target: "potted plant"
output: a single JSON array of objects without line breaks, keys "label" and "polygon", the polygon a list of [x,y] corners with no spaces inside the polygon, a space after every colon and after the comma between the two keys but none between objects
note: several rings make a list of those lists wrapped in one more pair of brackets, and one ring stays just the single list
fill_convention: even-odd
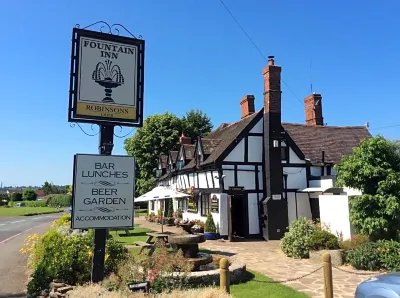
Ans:
[{"label": "potted plant", "polygon": [[172,226],[174,224],[173,213],[173,203],[172,198],[169,198],[168,201],[167,212],[166,216],[167,220],[167,225]]},{"label": "potted plant", "polygon": [[219,238],[218,235],[215,223],[211,214],[212,213],[208,213],[207,218],[205,224],[204,230],[204,234],[207,240],[215,240]]}]

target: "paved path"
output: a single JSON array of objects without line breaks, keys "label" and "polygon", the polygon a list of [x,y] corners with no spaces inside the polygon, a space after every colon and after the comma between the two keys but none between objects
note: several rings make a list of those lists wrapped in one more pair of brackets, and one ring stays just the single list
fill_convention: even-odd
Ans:
[{"label": "paved path", "polygon": [[[296,279],[296,280],[284,283],[289,286],[307,294],[311,297],[320,298],[324,298],[323,270],[319,269],[323,263],[316,263],[309,260],[296,260],[285,256],[281,251],[279,247],[281,241],[254,241],[240,242],[218,241],[207,241],[199,246],[202,248],[210,250],[221,254],[226,253],[231,254],[230,258],[239,260],[241,262],[246,264],[247,268],[262,273],[271,278],[277,281],[285,281],[291,279]],[[358,271],[343,267],[339,269],[333,268],[334,298],[354,298],[354,293],[357,285],[361,282],[369,278],[374,275],[361,275],[366,273],[362,271]],[[153,223],[145,222],[144,218],[139,218],[135,223],[140,224],[144,227],[150,228],[154,230],[161,230],[161,226]],[[175,227],[168,227],[164,226],[164,231],[181,232],[182,230]],[[316,270],[318,271],[310,275],[302,277]],[[352,272],[350,273],[342,271],[340,269]]]},{"label": "paved path", "polygon": [[25,283],[26,281],[26,258],[19,251],[23,246],[24,241],[27,236],[34,233],[42,234],[47,231],[52,221],[56,218],[60,217],[62,213],[57,214],[53,214],[24,217],[0,217],[0,298],[27,297],[24,293],[26,289]]}]

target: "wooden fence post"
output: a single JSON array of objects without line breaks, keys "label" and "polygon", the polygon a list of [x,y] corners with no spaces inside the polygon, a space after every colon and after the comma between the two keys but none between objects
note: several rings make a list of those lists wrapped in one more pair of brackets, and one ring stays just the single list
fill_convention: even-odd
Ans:
[{"label": "wooden fence post", "polygon": [[230,278],[229,263],[228,259],[224,258],[221,258],[219,263],[220,267],[220,289],[225,291],[226,293],[230,293]]},{"label": "wooden fence post", "polygon": [[325,253],[322,257],[323,264],[324,282],[324,297],[327,298],[333,298],[333,287],[332,270],[331,257],[329,253]]}]

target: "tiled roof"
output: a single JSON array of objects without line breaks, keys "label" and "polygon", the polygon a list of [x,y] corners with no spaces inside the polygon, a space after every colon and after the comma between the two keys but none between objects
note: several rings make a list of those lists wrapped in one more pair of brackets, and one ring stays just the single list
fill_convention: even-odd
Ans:
[{"label": "tiled roof", "polygon": [[175,164],[177,160],[178,152],[179,151],[170,151],[171,159],[172,159],[172,163]]},{"label": "tiled roof", "polygon": [[185,156],[185,158],[190,160],[193,159],[195,150],[195,145],[193,144],[183,144]]},{"label": "tiled roof", "polygon": [[204,138],[200,141],[202,141],[202,145],[203,149],[205,155],[210,155],[218,146],[221,143],[222,139],[216,139]]},{"label": "tiled roof", "polygon": [[351,154],[353,148],[359,145],[359,144],[363,139],[371,137],[371,135],[366,127],[362,126],[346,126],[342,127],[334,126],[309,126],[302,124],[282,123],[283,128],[287,131],[291,138],[303,153],[308,160],[309,158],[312,164],[318,164],[322,162],[322,151],[325,151],[325,162],[336,164],[340,162],[342,156]]},{"label": "tiled roof", "polygon": [[165,169],[167,164],[168,155],[161,154],[160,157],[162,169]]},{"label": "tiled roof", "polygon": [[237,138],[245,128],[249,125],[251,121],[259,115],[263,113],[263,108],[258,112],[250,115],[238,121],[228,125],[222,125],[208,135],[206,139],[219,139],[221,140],[216,148],[212,152],[209,156],[203,163],[203,165],[210,164],[216,161],[225,151],[229,146],[232,142],[238,141]]},{"label": "tiled roof", "polygon": [[[206,159],[201,165],[206,165],[211,164],[214,162],[222,155],[232,142],[236,141],[236,140],[241,133],[250,123],[256,116],[263,112],[263,108],[260,111],[231,124],[224,123],[220,125],[217,129],[213,131],[206,137],[201,139],[205,155],[209,155]],[[195,161],[194,159],[186,165],[183,169],[192,169],[195,165]]]},{"label": "tiled roof", "polygon": [[42,197],[46,196],[45,195],[44,191],[42,190],[37,190],[34,192],[38,195],[36,196]]}]

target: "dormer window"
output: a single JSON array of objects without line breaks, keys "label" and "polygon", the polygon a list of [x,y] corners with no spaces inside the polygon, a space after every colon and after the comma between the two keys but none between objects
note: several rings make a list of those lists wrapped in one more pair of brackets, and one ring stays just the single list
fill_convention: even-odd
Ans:
[{"label": "dormer window", "polygon": [[182,160],[178,160],[176,164],[176,168],[179,170],[181,170],[184,166],[184,161]]}]

